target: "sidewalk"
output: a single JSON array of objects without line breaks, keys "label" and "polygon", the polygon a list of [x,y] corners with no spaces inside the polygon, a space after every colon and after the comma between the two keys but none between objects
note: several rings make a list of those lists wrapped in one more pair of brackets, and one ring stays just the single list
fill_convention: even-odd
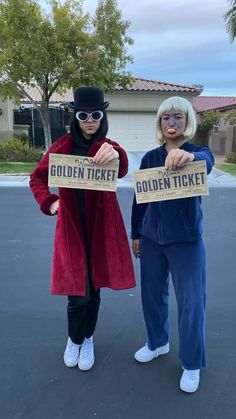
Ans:
[{"label": "sidewalk", "polygon": [[29,185],[29,176],[23,176],[13,175],[9,176],[5,175],[0,175],[0,187],[28,187]]},{"label": "sidewalk", "polygon": [[[208,178],[208,183],[209,187],[236,187],[236,178],[218,169],[214,168]],[[29,176],[16,176],[18,175],[12,176],[0,175],[0,187],[29,187]],[[133,187],[132,175],[130,172],[122,179],[118,179],[118,187],[129,188]],[[134,167],[133,170],[137,170]]]}]

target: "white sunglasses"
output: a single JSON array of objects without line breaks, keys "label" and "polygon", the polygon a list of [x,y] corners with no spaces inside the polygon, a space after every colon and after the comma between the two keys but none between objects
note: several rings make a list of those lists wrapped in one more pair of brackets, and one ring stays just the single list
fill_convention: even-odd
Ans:
[{"label": "white sunglasses", "polygon": [[94,111],[90,113],[84,111],[80,111],[76,112],[75,117],[76,115],[77,120],[81,121],[82,122],[88,121],[89,117],[90,118],[94,121],[100,121],[103,117],[103,112],[99,110],[100,111]]}]

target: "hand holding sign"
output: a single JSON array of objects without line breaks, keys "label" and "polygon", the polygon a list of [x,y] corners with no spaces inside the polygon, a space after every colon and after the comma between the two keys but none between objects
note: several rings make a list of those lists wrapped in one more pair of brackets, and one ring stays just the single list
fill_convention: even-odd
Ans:
[{"label": "hand holding sign", "polygon": [[165,161],[165,168],[171,170],[176,170],[177,167],[180,167],[186,163],[191,162],[193,162],[195,157],[193,153],[190,153],[184,150],[177,148],[170,150],[167,157]]},{"label": "hand holding sign", "polygon": [[118,159],[119,157],[119,153],[114,149],[112,145],[107,143],[103,143],[102,145],[95,155],[93,159],[94,163],[97,165],[102,165],[106,164],[115,159]]}]

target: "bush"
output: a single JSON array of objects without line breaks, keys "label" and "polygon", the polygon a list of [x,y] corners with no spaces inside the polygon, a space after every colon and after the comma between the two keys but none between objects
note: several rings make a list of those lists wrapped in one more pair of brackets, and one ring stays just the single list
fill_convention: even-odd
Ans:
[{"label": "bush", "polygon": [[226,156],[226,161],[227,163],[231,163],[236,164],[236,153],[231,153],[231,154]]},{"label": "bush", "polygon": [[207,111],[206,111],[202,114],[198,123],[198,131],[202,133],[206,133],[210,132],[213,128],[219,124],[220,116],[220,115],[219,111],[209,110]]},{"label": "bush", "polygon": [[28,144],[23,142],[18,138],[14,137],[11,139],[7,140],[1,144],[0,145],[0,161],[23,162],[37,162],[42,158],[43,154],[42,152],[37,150],[33,148],[29,148]]},{"label": "bush", "polygon": [[21,141],[22,143],[23,144],[28,146],[29,147],[31,146],[32,142],[30,137],[25,133],[21,132],[22,133],[14,134],[13,138]]}]

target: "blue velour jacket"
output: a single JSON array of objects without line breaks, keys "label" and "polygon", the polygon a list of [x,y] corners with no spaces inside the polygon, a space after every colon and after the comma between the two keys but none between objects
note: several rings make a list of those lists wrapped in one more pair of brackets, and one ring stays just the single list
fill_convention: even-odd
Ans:
[{"label": "blue velour jacket", "polygon": [[[132,239],[138,239],[143,236],[159,244],[164,245],[180,242],[189,242],[197,240],[202,236],[202,221],[201,196],[185,198],[163,201],[141,204],[137,204],[135,196],[133,202],[131,223],[132,227],[131,235]],[[214,162],[213,154],[208,146],[197,146],[190,142],[186,142],[179,148],[192,153],[195,155],[194,161],[206,160],[207,174],[211,172]],[[146,153],[142,159],[140,169],[144,169],[164,166],[165,160],[167,156],[167,151],[164,144],[159,147]]]}]

